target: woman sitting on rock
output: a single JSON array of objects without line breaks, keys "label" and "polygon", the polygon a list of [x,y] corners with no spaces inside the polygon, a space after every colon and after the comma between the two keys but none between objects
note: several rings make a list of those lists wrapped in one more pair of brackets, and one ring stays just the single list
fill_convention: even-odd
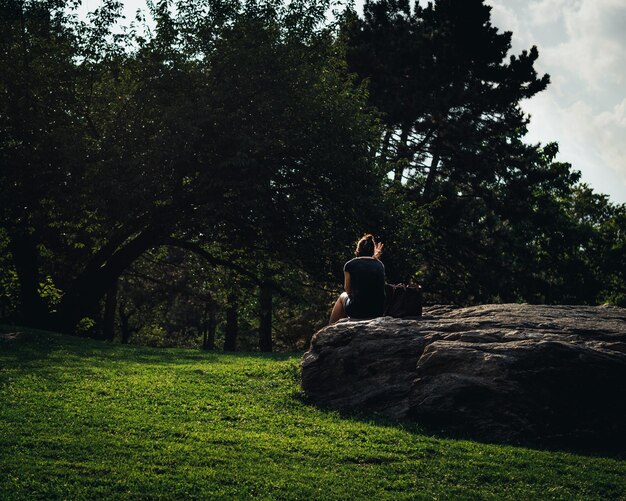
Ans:
[{"label": "woman sitting on rock", "polygon": [[385,298],[385,269],[383,263],[379,260],[384,244],[375,242],[373,235],[367,233],[357,242],[356,251],[356,257],[347,262],[344,266],[344,291],[338,298],[331,313],[329,324],[333,324],[341,318],[349,317],[359,319],[378,317],[383,315]]}]

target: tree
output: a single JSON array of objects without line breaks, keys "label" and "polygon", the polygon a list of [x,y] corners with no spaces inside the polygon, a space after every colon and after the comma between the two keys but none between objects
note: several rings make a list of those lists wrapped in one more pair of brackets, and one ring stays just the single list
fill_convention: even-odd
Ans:
[{"label": "tree", "polygon": [[[45,265],[64,294],[54,312],[55,327],[69,331],[84,317],[98,318],[102,299],[127,268],[148,250],[165,245],[183,246],[234,270],[248,269],[260,251],[274,260],[295,260],[301,267],[318,268],[321,256],[310,254],[311,241],[329,241],[327,257],[345,244],[348,233],[369,215],[356,209],[353,201],[358,190],[375,208],[381,177],[368,154],[377,141],[375,124],[366,108],[364,92],[355,87],[333,42],[333,31],[323,28],[325,2],[310,5],[263,2],[210,2],[179,2],[176,16],[169,11],[167,2],[159,2],[152,11],[157,24],[152,37],[134,30],[116,39],[110,31],[119,4],[97,13],[95,27],[78,24],[64,14],[66,3],[41,4],[38,11],[29,3],[11,2],[15,16],[2,18],[11,33],[9,57],[17,60],[22,52],[33,54],[30,46],[24,45],[17,27],[22,15],[38,29],[40,18],[52,27],[39,42],[66,71],[68,95],[55,96],[47,66],[41,65],[7,79],[4,109],[9,120],[18,120],[11,104],[21,90],[13,83],[21,81],[27,90],[40,85],[54,97],[52,104],[44,103],[42,113],[52,106],[62,116],[45,124],[48,133],[35,138],[51,151],[59,150],[59,144],[67,144],[51,168],[45,165],[49,155],[31,164],[29,175],[50,175],[50,186],[25,193],[37,211],[27,209],[32,254],[29,265],[18,266],[23,251],[12,255],[20,277],[32,277],[23,286],[23,320],[28,321],[39,296],[33,293],[36,271]],[[2,226],[11,231],[24,195],[5,198]],[[15,168],[4,173],[3,188],[18,183],[31,190],[20,168],[25,161],[14,155]],[[32,131],[29,136],[6,138],[1,154],[7,159],[18,142],[27,153],[36,142]],[[69,194],[52,188],[67,179]],[[8,231],[11,245],[18,245],[17,232]],[[101,43],[89,44],[96,32]],[[64,45],[52,42],[63,35]],[[34,131],[35,117],[27,123]],[[46,247],[46,257],[37,251]]]},{"label": "tree", "polygon": [[346,18],[344,33],[347,41],[349,67],[369,83],[371,103],[381,110],[386,127],[378,157],[393,179],[388,192],[398,199],[391,207],[396,220],[388,223],[389,233],[401,236],[393,243],[412,259],[399,266],[404,280],[414,278],[426,282],[431,300],[460,302],[513,301],[589,301],[590,295],[570,286],[576,279],[590,285],[594,279],[569,250],[580,243],[579,234],[563,205],[572,197],[579,175],[567,164],[555,162],[557,145],[530,145],[523,142],[529,118],[522,113],[519,102],[543,90],[549,82],[548,75],[538,76],[533,66],[538,56],[536,47],[509,57],[511,32],[500,33],[490,22],[490,8],[481,0],[459,1],[439,0],[425,7],[402,0],[366,1],[362,20],[353,13]]},{"label": "tree", "polygon": [[535,47],[504,62],[510,48],[511,32],[500,33],[490,22],[490,8],[481,0],[466,1],[440,0],[423,8],[418,3],[412,11],[407,0],[366,1],[364,8],[364,19],[348,15],[345,33],[348,45],[347,55],[350,66],[361,78],[370,80],[371,102],[381,110],[387,127],[381,153],[383,161],[393,160],[392,171],[397,182],[407,175],[425,202],[436,198],[435,181],[468,181],[477,176],[492,178],[497,164],[493,160],[501,143],[524,132],[526,119],[518,108],[520,100],[531,97],[545,88],[549,81],[548,75],[538,78],[533,66],[538,54]]},{"label": "tree", "polygon": [[47,308],[38,291],[42,278],[42,261],[40,250],[46,240],[59,240],[53,227],[63,217],[72,218],[68,212],[59,207],[51,207],[57,199],[64,198],[68,207],[72,206],[83,168],[79,160],[84,154],[84,132],[79,123],[84,114],[73,84],[82,76],[81,70],[74,62],[78,54],[73,32],[65,26],[68,19],[62,9],[50,2],[28,2],[6,1],[0,4],[0,65],[4,68],[0,77],[0,189],[0,224],[8,236],[8,247],[19,282],[19,305],[23,320],[41,327],[45,322]]}]

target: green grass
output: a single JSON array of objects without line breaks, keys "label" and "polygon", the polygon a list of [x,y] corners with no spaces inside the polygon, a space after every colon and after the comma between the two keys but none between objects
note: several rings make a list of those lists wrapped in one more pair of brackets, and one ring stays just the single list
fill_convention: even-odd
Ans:
[{"label": "green grass", "polygon": [[43,332],[28,331],[14,339],[0,335],[0,499],[203,498],[355,499],[626,499],[626,460],[443,439],[420,434],[417,429],[379,421],[345,417],[307,405],[299,396],[299,355],[211,354],[190,350],[141,348],[108,344]]}]

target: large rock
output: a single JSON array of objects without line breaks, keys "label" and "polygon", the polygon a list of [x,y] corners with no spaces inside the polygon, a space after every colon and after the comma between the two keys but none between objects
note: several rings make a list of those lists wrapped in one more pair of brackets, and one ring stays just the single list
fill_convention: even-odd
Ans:
[{"label": "large rock", "polygon": [[326,407],[348,411],[370,411],[392,419],[415,421],[429,429],[480,440],[579,447],[595,449],[626,449],[626,308],[565,306],[542,306],[507,304],[465,308],[439,307],[426,308],[423,317],[415,319],[395,319],[388,317],[362,321],[343,320],[316,333],[302,363],[302,388],[313,402]]}]

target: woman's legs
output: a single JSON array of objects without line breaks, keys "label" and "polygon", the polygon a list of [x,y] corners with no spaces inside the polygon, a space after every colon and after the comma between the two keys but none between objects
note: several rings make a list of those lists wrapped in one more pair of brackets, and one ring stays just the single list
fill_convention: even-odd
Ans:
[{"label": "woman's legs", "polygon": [[344,291],[339,297],[336,302],[333,308],[330,316],[329,325],[334,323],[343,318],[346,318],[347,316],[345,309],[344,303],[348,296]]}]

